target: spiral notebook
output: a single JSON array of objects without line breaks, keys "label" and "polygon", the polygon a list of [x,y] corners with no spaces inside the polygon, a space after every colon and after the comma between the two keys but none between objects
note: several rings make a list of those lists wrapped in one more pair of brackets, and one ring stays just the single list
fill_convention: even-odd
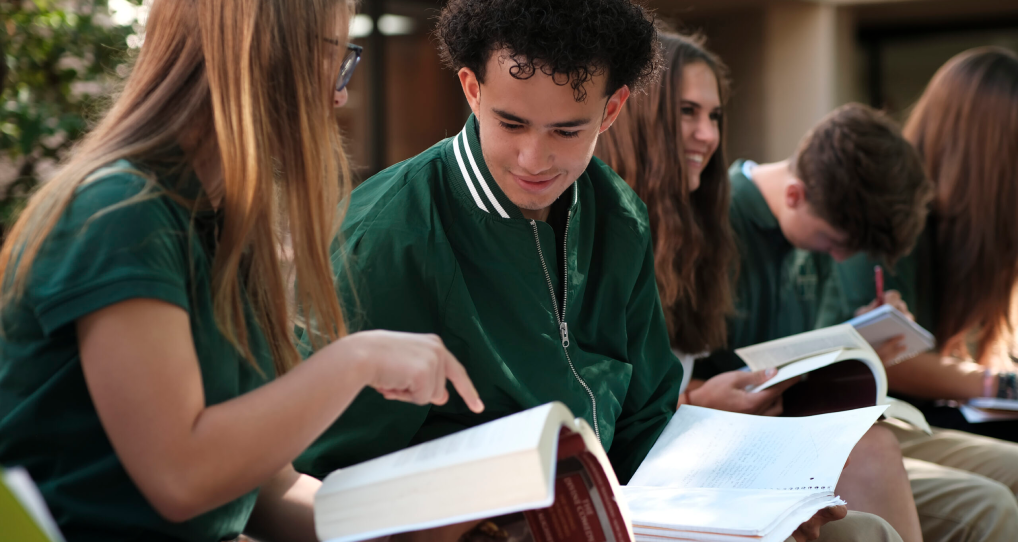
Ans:
[{"label": "spiral notebook", "polygon": [[801,524],[823,508],[845,503],[833,493],[850,451],[887,407],[877,406],[804,418],[785,418],[754,416],[683,405],[678,410],[624,490],[632,516],[636,542],[696,541],[705,542],[783,542]]},{"label": "spiral notebook", "polygon": [[848,321],[869,344],[875,349],[888,340],[899,335],[905,335],[906,351],[886,365],[894,365],[935,348],[935,339],[931,333],[890,305],[884,305]]}]

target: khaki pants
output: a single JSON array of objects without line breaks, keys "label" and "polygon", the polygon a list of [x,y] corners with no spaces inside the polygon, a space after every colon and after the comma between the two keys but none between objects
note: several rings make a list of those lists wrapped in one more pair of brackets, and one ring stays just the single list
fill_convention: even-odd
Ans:
[{"label": "khaki pants", "polygon": [[961,432],[935,429],[932,436],[903,425],[884,422],[898,437],[916,504],[925,542],[981,542],[1002,541],[1013,542],[1018,540],[1018,501],[1014,498],[1018,487],[1018,445],[1011,443]]},{"label": "khaki pants", "polygon": [[819,542],[902,542],[900,536],[888,523],[878,516],[860,512],[850,511],[844,519],[826,524],[821,530]]}]

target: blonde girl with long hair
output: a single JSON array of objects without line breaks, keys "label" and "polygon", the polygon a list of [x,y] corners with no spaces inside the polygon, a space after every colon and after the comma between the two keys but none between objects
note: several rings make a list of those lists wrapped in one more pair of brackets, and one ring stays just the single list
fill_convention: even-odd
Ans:
[{"label": "blonde girl with long hair", "polygon": [[[475,412],[484,408],[463,369],[435,336],[377,331],[345,335],[343,313],[333,289],[329,247],[341,218],[339,203],[349,191],[349,174],[332,108],[346,102],[345,84],[359,52],[345,45],[351,6],[344,0],[154,0],[144,43],[129,81],[113,107],[53,178],[34,194],[4,243],[0,260],[0,465],[23,465],[35,479],[68,540],[225,540],[247,531],[264,540],[314,540],[310,502],[318,481],[296,474],[290,462],[338,417],[366,385],[395,400],[441,404],[448,400],[447,378]],[[291,332],[295,319],[314,331],[317,353],[301,363]],[[290,309],[280,257],[286,243],[292,248],[296,309]]]}]

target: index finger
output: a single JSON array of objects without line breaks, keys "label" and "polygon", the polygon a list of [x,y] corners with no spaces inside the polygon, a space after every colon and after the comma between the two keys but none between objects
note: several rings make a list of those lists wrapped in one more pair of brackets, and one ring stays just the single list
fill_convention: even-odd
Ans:
[{"label": "index finger", "polygon": [[470,410],[476,413],[480,413],[485,409],[477,391],[462,365],[449,353],[446,358],[446,377],[453,385],[456,390],[465,402]]}]

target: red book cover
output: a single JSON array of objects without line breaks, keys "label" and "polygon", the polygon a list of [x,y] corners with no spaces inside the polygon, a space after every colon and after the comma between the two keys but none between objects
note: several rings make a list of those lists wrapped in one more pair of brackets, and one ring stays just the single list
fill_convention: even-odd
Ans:
[{"label": "red book cover", "polygon": [[588,451],[581,435],[564,429],[561,433],[557,458],[555,488],[555,501],[551,507],[502,516],[485,521],[458,542],[631,542],[625,522],[608,478],[596,457]]}]

